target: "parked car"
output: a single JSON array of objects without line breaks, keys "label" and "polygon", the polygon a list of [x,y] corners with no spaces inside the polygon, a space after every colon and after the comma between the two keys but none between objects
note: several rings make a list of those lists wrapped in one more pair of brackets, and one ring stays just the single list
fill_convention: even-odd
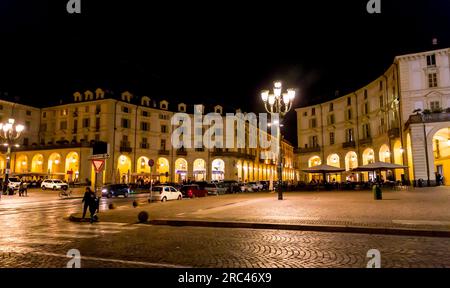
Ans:
[{"label": "parked car", "polygon": [[21,182],[21,180],[16,177],[9,177],[8,180],[8,190],[13,191],[18,190]]},{"label": "parked car", "polygon": [[223,185],[226,189],[226,193],[233,193],[240,192],[239,183],[237,181],[233,180],[225,180],[220,184]]},{"label": "parked car", "polygon": [[150,195],[150,199],[153,201],[158,201],[165,202],[169,200],[181,200],[182,198],[182,193],[173,187],[171,186],[153,186]]},{"label": "parked car", "polygon": [[263,184],[259,182],[249,182],[248,184],[252,189],[254,191],[259,191],[263,190]]},{"label": "parked car", "polygon": [[43,190],[47,189],[60,190],[67,190],[68,188],[68,184],[59,179],[45,179],[41,184],[42,191]]},{"label": "parked car", "polygon": [[219,185],[215,183],[208,183],[205,187],[209,195],[218,195],[225,194],[226,192],[226,188],[223,186]]},{"label": "parked car", "polygon": [[208,195],[208,194],[207,190],[203,189],[200,188],[199,185],[193,184],[189,184],[191,185],[184,185],[180,190],[184,198],[204,197]]},{"label": "parked car", "polygon": [[242,192],[252,192],[254,191],[252,185],[249,183],[243,183],[240,185],[241,191]]},{"label": "parked car", "polygon": [[117,197],[121,195],[125,197],[126,198],[128,197],[130,193],[130,189],[128,185],[126,184],[109,184],[104,186],[103,186],[101,191],[102,193],[102,197],[105,197],[110,198],[114,196]]}]

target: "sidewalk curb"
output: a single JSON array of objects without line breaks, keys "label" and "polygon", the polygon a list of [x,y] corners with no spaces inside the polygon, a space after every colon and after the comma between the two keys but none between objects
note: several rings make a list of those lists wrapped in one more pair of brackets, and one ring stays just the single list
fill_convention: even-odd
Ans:
[{"label": "sidewalk curb", "polygon": [[224,228],[237,228],[260,229],[292,230],[299,231],[331,232],[340,233],[376,234],[383,235],[415,236],[426,237],[450,237],[450,231],[430,230],[409,229],[403,228],[389,228],[367,227],[331,225],[303,225],[266,223],[244,222],[209,221],[189,220],[180,220],[158,219],[147,221],[147,224],[156,225],[179,226],[211,227]]}]

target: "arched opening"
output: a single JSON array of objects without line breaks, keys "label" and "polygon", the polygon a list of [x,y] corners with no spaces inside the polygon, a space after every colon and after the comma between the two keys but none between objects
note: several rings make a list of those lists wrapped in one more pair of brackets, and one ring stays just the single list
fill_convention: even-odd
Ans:
[{"label": "arched opening", "polygon": [[[379,161],[382,162],[391,163],[391,153],[388,145],[384,144],[380,147],[379,154]],[[393,181],[394,179],[394,175],[391,173],[393,172],[389,170],[387,171],[382,171],[381,174],[382,180],[386,180]]]},{"label": "arched opening", "polygon": [[414,168],[412,154],[412,148],[411,137],[409,133],[408,133],[406,137],[407,138],[406,141],[407,156],[409,176],[409,180],[414,180]]},{"label": "arched opening", "polygon": [[379,152],[379,158],[380,162],[392,163],[391,162],[391,155],[390,150],[388,145],[385,144],[381,146]]},{"label": "arched opening", "polygon": [[254,167],[252,162],[249,162],[248,165],[248,181],[251,182],[253,181],[254,177]]},{"label": "arched opening", "polygon": [[327,165],[335,167],[340,168],[340,158],[338,154],[332,154],[327,157]]},{"label": "arched opening", "polygon": [[248,162],[246,161],[244,161],[243,168],[243,182],[246,182],[244,183],[248,182]]},{"label": "arched opening", "polygon": [[225,168],[225,162],[221,159],[216,159],[212,161],[212,180],[218,180],[216,181],[223,180],[224,180]]},{"label": "arched opening", "polygon": [[206,181],[206,164],[205,160],[201,159],[196,159],[193,163],[193,168],[194,180],[197,181]]},{"label": "arched opening", "polygon": [[118,163],[117,168],[118,169],[117,174],[118,179],[116,179],[116,182],[121,183],[128,183],[130,182],[131,170],[132,166],[131,164],[131,160],[128,156],[124,155],[120,155],[118,159]]},{"label": "arched opening", "polygon": [[353,169],[358,167],[358,158],[356,152],[352,151],[351,151],[347,153],[345,157],[345,169],[347,172],[346,182],[347,181],[354,182],[359,181],[359,175],[352,172],[350,171]]},{"label": "arched opening", "polygon": [[61,155],[58,153],[53,153],[49,156],[48,165],[48,174],[52,177],[60,176],[66,174],[61,170],[63,169],[61,161]]},{"label": "arched opening", "polygon": [[67,178],[65,179],[71,182],[77,182],[79,179],[79,157],[78,153],[74,152],[71,152],[67,154],[65,164],[65,169],[67,174]]},{"label": "arched opening", "polygon": [[142,157],[139,157],[136,163],[136,172],[133,176],[135,175],[134,180],[137,184],[141,186],[147,184],[145,183],[149,183],[151,177],[150,172],[150,167],[148,164],[149,160],[150,159],[144,156],[140,156]]},{"label": "arched opening", "polygon": [[159,179],[158,179],[160,183],[167,183],[169,180],[170,175],[169,171],[170,171],[169,161],[165,158],[159,158],[157,162],[157,170]]},{"label": "arched opening", "polygon": [[25,155],[18,155],[15,162],[16,163],[15,168],[15,172],[18,173],[24,173],[28,172],[28,157]]},{"label": "arched opening", "polygon": [[42,154],[35,154],[32,159],[31,168],[31,172],[36,173],[44,173],[44,158]]},{"label": "arched opening", "polygon": [[188,166],[188,164],[186,160],[182,158],[180,158],[175,161],[175,181],[176,183],[180,183],[187,180]]},{"label": "arched opening", "polygon": [[[394,163],[399,165],[403,165],[403,156],[404,150],[402,147],[401,142],[402,141],[398,140],[394,143],[393,150]],[[404,175],[402,178],[402,176],[404,172],[402,169],[397,169],[394,171],[395,175],[395,180],[397,181],[401,180],[403,182],[404,179]]]},{"label": "arched opening", "polygon": [[[369,148],[368,148],[364,150],[363,155],[363,165],[365,165],[376,162],[375,161],[375,154],[373,149]],[[360,174],[364,175],[362,181],[366,181],[370,180],[375,181],[375,176],[373,172],[364,172]]]},{"label": "arched opening", "polygon": [[[332,154],[327,157],[327,165],[335,167],[340,168],[340,158],[338,154]],[[341,180],[341,174],[339,173],[335,173],[337,174],[328,174],[327,177],[328,178],[327,181],[330,182],[340,182]]]},{"label": "arched opening", "polygon": [[[321,159],[319,156],[312,156],[308,161],[308,167],[312,167],[317,166],[322,164]],[[322,174],[308,174],[308,181],[313,181],[311,180],[320,181],[321,175]]]},{"label": "arched opening", "polygon": [[149,159],[149,158],[143,156],[139,158],[138,159],[136,164],[137,166],[136,168],[137,174],[145,174],[145,176],[149,176],[150,170],[150,166],[148,165]]},{"label": "arched opening", "polygon": [[6,161],[4,157],[0,155],[0,175],[3,175],[5,172],[6,165]]},{"label": "arched opening", "polygon": [[438,131],[433,135],[433,143],[434,165],[434,171],[436,178],[437,183],[446,185],[450,186],[450,126],[449,128],[445,128]]},{"label": "arched opening", "polygon": [[242,164],[241,160],[239,160],[236,164],[237,173],[238,179],[238,181],[243,181]]}]

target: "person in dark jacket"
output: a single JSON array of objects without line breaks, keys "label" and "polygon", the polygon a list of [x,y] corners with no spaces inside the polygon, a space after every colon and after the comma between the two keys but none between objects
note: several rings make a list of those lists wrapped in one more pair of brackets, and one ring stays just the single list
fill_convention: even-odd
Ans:
[{"label": "person in dark jacket", "polygon": [[94,197],[89,206],[90,216],[90,223],[93,223],[95,220],[96,216],[96,212],[100,211],[99,210],[99,205],[100,199],[97,197],[96,196],[94,192]]},{"label": "person in dark jacket", "polygon": [[[82,217],[83,219],[85,218],[87,209],[92,207],[95,206],[95,202],[96,196],[94,192],[89,188],[91,187],[86,187],[86,190],[82,200],[82,203],[84,203],[83,209],[83,213]],[[91,213],[91,217],[93,216],[91,211],[93,210],[89,209]],[[95,213],[95,210],[94,211]]]}]

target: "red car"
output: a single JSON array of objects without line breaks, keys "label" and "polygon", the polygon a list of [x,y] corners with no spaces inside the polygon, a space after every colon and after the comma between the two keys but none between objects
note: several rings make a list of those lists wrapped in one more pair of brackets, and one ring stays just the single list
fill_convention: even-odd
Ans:
[{"label": "red car", "polygon": [[208,195],[208,193],[205,189],[201,189],[199,185],[193,184],[189,185],[183,185],[180,190],[184,198],[204,197]]}]

